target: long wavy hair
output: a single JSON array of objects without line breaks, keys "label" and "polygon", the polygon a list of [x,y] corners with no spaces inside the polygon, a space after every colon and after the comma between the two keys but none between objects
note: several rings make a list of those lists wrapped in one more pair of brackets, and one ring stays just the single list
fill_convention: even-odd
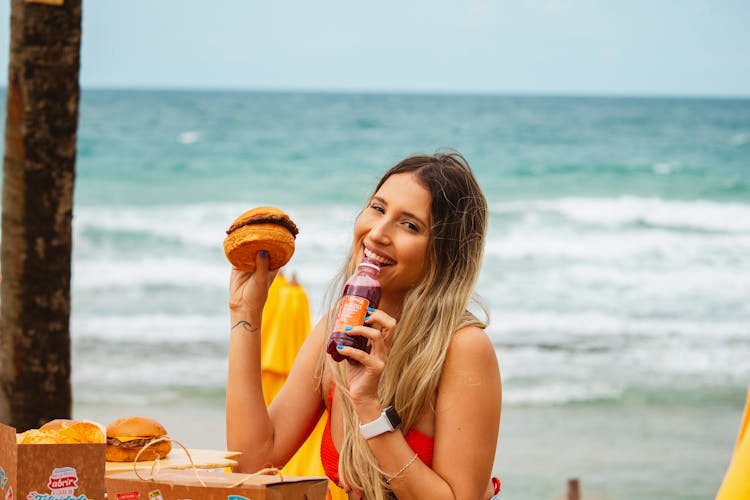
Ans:
[{"label": "long wavy hair", "polygon": [[[407,293],[392,340],[392,346],[378,387],[378,397],[383,406],[393,405],[401,417],[404,434],[414,426],[419,417],[434,407],[438,384],[452,335],[462,327],[473,325],[486,328],[486,321],[481,321],[468,311],[469,305],[473,298],[487,316],[487,309],[474,297],[473,290],[480,271],[484,249],[488,210],[485,198],[466,160],[455,151],[409,157],[389,169],[372,192],[370,199],[392,175],[410,173],[431,193],[431,221],[425,278]],[[347,387],[345,363],[340,363],[333,370],[343,418],[343,429],[339,465],[339,472],[343,484],[362,493],[366,500],[382,500],[392,495],[384,474],[359,430],[359,424]],[[335,301],[341,294],[346,279],[354,272],[359,261],[360,248],[352,248],[330,291],[330,325],[336,312]]]}]

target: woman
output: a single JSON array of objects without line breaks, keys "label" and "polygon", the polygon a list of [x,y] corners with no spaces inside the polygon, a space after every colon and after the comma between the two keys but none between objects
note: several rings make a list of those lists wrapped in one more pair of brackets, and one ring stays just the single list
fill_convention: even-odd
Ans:
[{"label": "woman", "polygon": [[[487,223],[487,203],[466,161],[457,153],[409,157],[390,169],[380,181],[357,220],[348,261],[339,277],[339,290],[364,256],[380,261],[382,294],[379,309],[371,311],[364,324],[347,333],[367,338],[371,346],[369,353],[340,345],[338,352],[352,361],[336,363],[324,352],[332,318],[326,317],[316,324],[300,351],[287,382],[267,410],[264,403],[260,375],[260,330],[262,310],[274,273],[268,271],[267,257],[259,253],[255,274],[232,271],[230,286],[231,331],[227,396],[227,449],[242,451],[240,470],[251,472],[268,465],[283,465],[303,442],[325,411],[329,420],[320,449],[327,475],[355,496],[371,500],[387,498],[489,498],[498,490],[490,479],[499,429],[501,402],[501,383],[495,351],[483,328],[487,326],[467,311],[481,266]],[[403,422],[396,430],[383,432],[393,418],[388,406],[394,408]],[[381,429],[375,434],[360,431],[363,424]]]}]

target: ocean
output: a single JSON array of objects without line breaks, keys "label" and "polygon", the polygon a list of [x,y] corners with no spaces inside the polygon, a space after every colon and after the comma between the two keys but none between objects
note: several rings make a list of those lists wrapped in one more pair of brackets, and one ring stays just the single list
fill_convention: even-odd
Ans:
[{"label": "ocean", "polygon": [[424,95],[250,92],[83,90],[81,103],[75,200],[72,299],[73,379],[76,417],[103,421],[130,413],[161,418],[173,436],[193,447],[224,447],[224,398],[228,333],[227,294],[230,267],[221,249],[226,228],[239,213],[255,205],[270,204],[284,208],[300,226],[296,254],[286,269],[307,289],[314,318],[321,314],[324,296],[350,245],[353,222],[375,183],[387,168],[407,155],[454,147],[469,160],[490,204],[490,224],[484,264],[476,292],[491,312],[488,333],[496,347],[503,380],[503,419],[494,469],[504,482],[504,498],[549,499],[563,492],[567,477],[580,477],[585,495],[610,499],[713,499],[731,455],[750,376],[750,100],[722,99]]}]

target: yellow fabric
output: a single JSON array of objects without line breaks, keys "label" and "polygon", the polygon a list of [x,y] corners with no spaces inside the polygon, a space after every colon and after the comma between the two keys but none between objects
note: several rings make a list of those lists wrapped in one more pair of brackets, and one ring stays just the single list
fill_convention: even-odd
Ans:
[{"label": "yellow fabric", "polygon": [[[264,310],[261,332],[262,340],[262,377],[264,398],[267,406],[278,393],[286,380],[299,350],[311,328],[309,304],[306,293],[300,285],[287,281],[280,272],[269,289],[269,294]],[[322,418],[308,439],[282,470],[284,474],[295,476],[325,476],[320,457],[320,443],[325,423]]]},{"label": "yellow fabric", "polygon": [[339,487],[331,481],[329,481],[329,491],[326,499],[333,500],[348,500],[348,495],[346,491]]},{"label": "yellow fabric", "polygon": [[750,499],[750,389],[749,386],[744,411],[736,445],[733,455],[722,484],[716,496],[716,500],[745,500]]},{"label": "yellow fabric", "polygon": [[262,371],[262,382],[265,402],[268,407],[275,396],[276,396],[285,382],[287,377],[286,375],[282,375],[274,372]]},{"label": "yellow fabric", "polygon": [[[263,320],[261,330],[262,347],[266,345],[266,341],[274,328],[276,328],[276,319],[278,311],[280,307],[280,293],[282,289],[288,285],[286,278],[280,271],[269,288],[268,296],[263,311]],[[265,351],[262,355],[262,363],[266,362],[265,355]]]},{"label": "yellow fabric", "polygon": [[274,291],[276,303],[267,304],[268,310],[268,320],[265,308],[261,332],[262,338],[262,372],[271,372],[287,376],[296,358],[297,353],[304,341],[311,328],[309,304],[305,291],[301,286],[296,284],[284,283]]}]

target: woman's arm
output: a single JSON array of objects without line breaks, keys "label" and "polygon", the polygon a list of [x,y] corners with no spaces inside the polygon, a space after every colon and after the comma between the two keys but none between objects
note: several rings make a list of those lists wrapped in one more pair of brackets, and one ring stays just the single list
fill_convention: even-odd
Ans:
[{"label": "woman's arm", "polygon": [[261,373],[261,342],[260,333],[263,306],[267,296],[268,287],[275,273],[268,273],[268,259],[258,257],[256,273],[251,274],[233,270],[230,287],[230,310],[231,324],[226,403],[227,449],[242,452],[237,471],[254,472],[268,465],[283,466],[299,447],[315,425],[322,411],[320,393],[314,381],[318,357],[322,347],[322,322],[315,327],[301,348],[287,381],[272,403],[270,411],[266,407],[263,395]]},{"label": "woman's arm", "polygon": [[[412,461],[414,454],[400,430],[371,438],[368,443],[380,466],[391,479],[390,485],[398,499],[485,499],[491,496],[490,478],[497,444],[501,409],[501,384],[499,370],[494,348],[484,331],[475,327],[466,327],[455,333],[450,345],[438,389],[435,413],[433,464],[431,469],[418,459]],[[368,397],[353,399],[360,422],[365,423],[376,419],[382,410],[377,402]],[[342,353],[367,364],[366,369],[376,371],[380,364],[367,355],[345,348]],[[373,341],[373,353],[376,349],[378,334],[362,328],[356,328],[357,333],[367,336]]]},{"label": "woman's arm", "polygon": [[491,476],[498,441],[502,399],[502,386],[497,358],[494,347],[484,331],[476,327],[467,327],[457,332],[451,342],[438,391],[435,416],[435,444],[432,469],[449,484],[455,498],[489,498],[492,487],[487,484]]}]

